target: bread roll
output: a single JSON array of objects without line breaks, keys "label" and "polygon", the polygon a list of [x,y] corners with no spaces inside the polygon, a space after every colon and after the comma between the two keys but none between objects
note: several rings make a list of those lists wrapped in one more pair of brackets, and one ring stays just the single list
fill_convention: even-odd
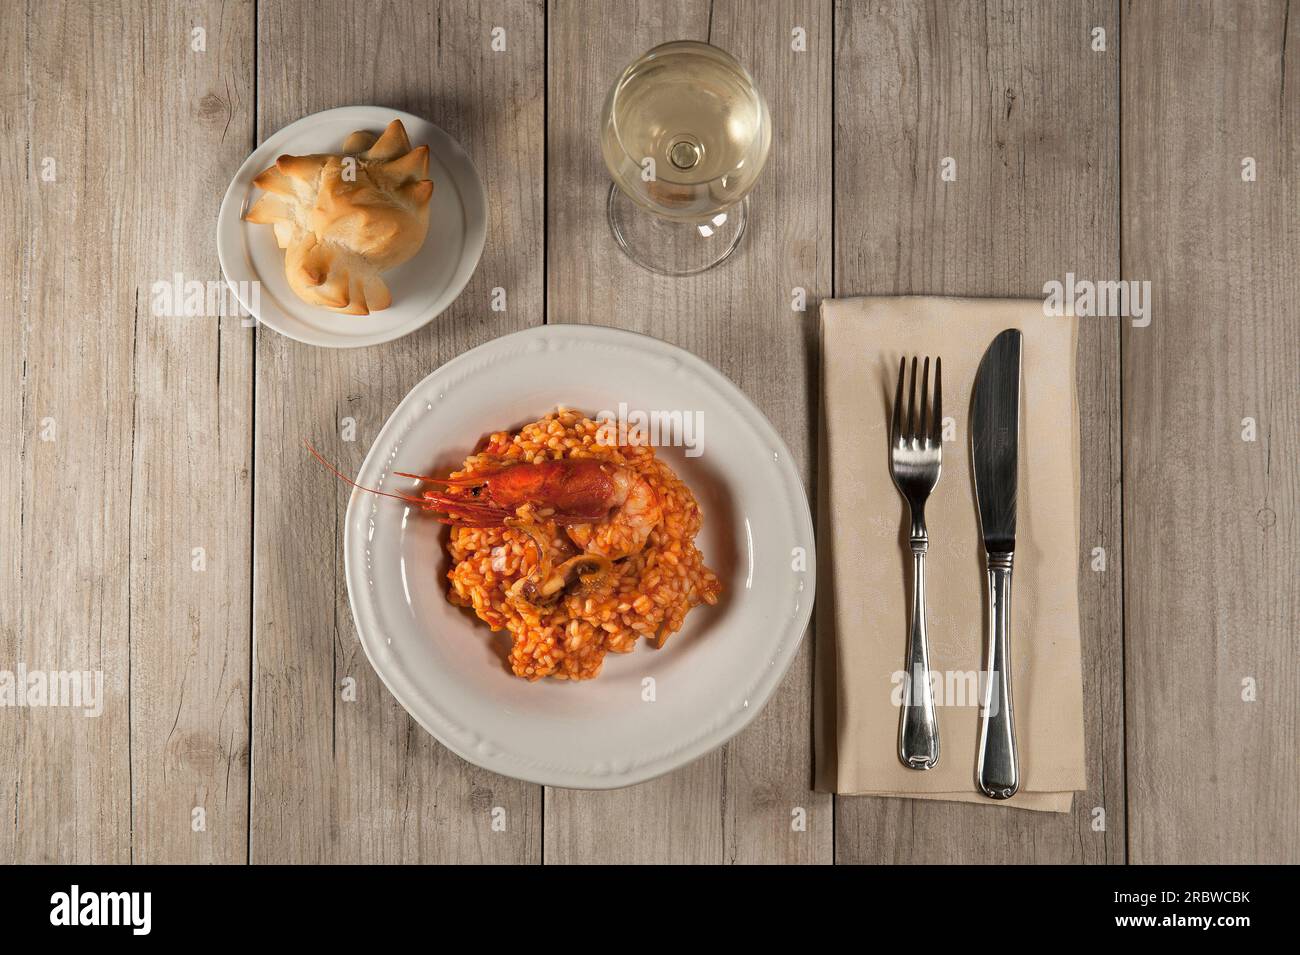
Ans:
[{"label": "bread roll", "polygon": [[412,149],[402,122],[394,119],[378,138],[366,131],[353,132],[344,143],[342,154],[284,155],[252,181],[265,193],[246,211],[245,220],[272,226],[279,247],[285,250],[285,273],[291,289],[305,302],[347,314],[365,315],[388,307],[393,299],[380,274],[414,257],[427,237],[429,203],[435,184],[427,178],[429,152],[427,144]]}]

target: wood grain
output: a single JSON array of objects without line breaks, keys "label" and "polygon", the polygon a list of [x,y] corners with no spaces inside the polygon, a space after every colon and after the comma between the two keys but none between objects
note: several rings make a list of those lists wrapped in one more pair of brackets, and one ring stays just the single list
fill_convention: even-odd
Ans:
[{"label": "wood grain", "polygon": [[[1096,279],[1118,279],[1118,40],[1115,8],[1099,1],[1079,5],[933,2],[837,3],[835,14],[835,294],[930,294],[1042,297],[1044,282],[1072,273]],[[1043,814],[989,806],[858,797],[836,799],[836,862],[1122,862],[1124,824],[1119,459],[1118,330],[1114,319],[1082,321],[1077,370],[1083,467],[1080,584],[1089,791],[1076,796],[1072,814]],[[1087,558],[1092,547],[1106,548],[1107,570],[1093,574]],[[1090,31],[1095,25],[1107,29],[1108,51],[1093,52]],[[941,181],[941,163],[947,156],[956,162],[956,182]],[[1092,829],[1095,807],[1105,809],[1105,831]]]},{"label": "wood grain", "polygon": [[[0,496],[0,662],[0,667],[11,670],[23,656],[22,609],[27,594],[22,582],[23,489],[26,481],[26,449],[37,433],[36,421],[26,414],[25,337],[29,321],[26,305],[32,207],[39,181],[28,159],[30,149],[28,124],[31,104],[28,93],[27,15],[25,10],[14,4],[0,6],[0,58],[8,67],[0,73],[0,102],[15,105],[0,111],[0,179],[12,186],[10,195],[0,206],[0,313],[5,316],[5,334],[0,335],[0,420],[11,426],[0,428],[0,485],[11,492]],[[16,861],[28,858],[17,851],[24,841],[18,823],[27,721],[7,712],[0,714],[0,779],[13,781],[0,787],[0,834],[0,861]]]},{"label": "wood grain", "polygon": [[76,3],[58,3],[25,12],[6,4],[3,32],[10,64],[23,63],[21,78],[5,68],[7,92],[26,91],[22,117],[3,111],[19,142],[17,154],[6,136],[6,181],[21,197],[2,206],[25,255],[17,284],[4,283],[18,319],[5,344],[5,369],[18,372],[3,385],[18,455],[5,463],[9,480],[3,527],[7,590],[0,614],[5,669],[102,672],[102,716],[86,718],[80,710],[50,707],[0,710],[0,775],[4,780],[4,843],[15,859],[31,862],[126,863],[131,858],[130,651],[132,616],[130,576],[135,335],[132,327],[138,296],[128,213],[143,185],[131,163],[133,140],[122,123],[87,122],[86,117],[130,114],[147,94],[136,71],[134,51],[144,25],[137,13]]},{"label": "wood grain", "polygon": [[[448,3],[316,4],[308,17],[297,4],[261,2],[258,9],[258,139],[305,114],[344,104],[377,104],[411,111],[438,124],[468,149],[483,178],[490,202],[488,246],[474,278],[451,309],[417,334],[379,348],[339,351],[308,347],[259,329],[256,365],[255,620],[252,843],[253,861],[536,861],[540,854],[540,789],[473,768],[435,743],[388,694],[366,660],[354,633],[343,576],[341,545],[347,490],[302,452],[301,440],[309,437],[347,472],[354,472],[387,416],[412,386],[443,362],[464,350],[542,320],[543,10],[536,2]],[[507,311],[489,309],[494,286],[507,289]],[[356,442],[340,441],[340,420],[356,419]],[[506,51],[490,50],[492,27],[506,29]],[[341,700],[341,682],[356,679],[357,701]],[[505,831],[492,831],[492,810],[504,809]]]},{"label": "wood grain", "polygon": [[[809,424],[816,378],[812,340],[817,301],[830,287],[830,11],[827,2],[757,3],[736,2],[612,5],[589,2],[554,2],[550,7],[547,320],[595,323],[629,328],[677,343],[715,364],[763,408],[789,445],[806,483],[811,477],[812,440]],[[609,183],[598,145],[600,113],[608,88],[622,68],[651,46],[672,39],[706,39],[728,50],[750,69],[769,102],[776,134],[769,162],[752,196],[750,230],[735,258],[697,277],[669,279],[643,271],[618,250],[606,224],[605,201]],[[811,792],[811,649],[809,641],[759,720],[723,749],[661,779],[626,790],[598,793],[546,790],[546,862],[830,862],[832,821],[829,797]],[[806,53],[791,50],[791,30],[803,26],[809,40]],[[791,311],[793,288],[806,290],[807,311]],[[806,830],[791,825],[802,808]]]},{"label": "wood grain", "polygon": [[[138,102],[130,123],[137,194],[128,234],[139,282],[134,337],[131,569],[131,736],[134,859],[139,862],[243,862],[247,859],[251,536],[252,332],[233,311],[196,318],[167,314],[162,302],[179,273],[186,281],[221,282],[213,228],[194,228],[194,222],[212,222],[234,171],[252,148],[253,4],[211,2],[187,7],[155,3],[144,20],[139,62],[150,64],[137,83]],[[193,50],[193,29],[204,30],[203,51]]]},{"label": "wood grain", "polygon": [[[1300,668],[1300,614],[1296,569],[1300,562],[1300,388],[1300,305],[1300,78],[1296,49],[1300,15],[1280,0],[1250,4],[1204,3],[1178,5],[1126,3],[1124,10],[1123,115],[1123,256],[1125,277],[1151,280],[1155,307],[1150,327],[1125,329],[1123,346],[1128,749],[1131,859],[1143,863],[1300,862]],[[1257,181],[1242,181],[1245,157],[1257,163]],[[1256,439],[1244,441],[1247,417],[1255,421]],[[1246,680],[1257,688],[1254,702],[1244,699]]]},{"label": "wood grain", "polygon": [[[28,638],[4,656],[34,669],[93,669],[100,658],[109,695],[98,721],[54,709],[24,714],[19,746],[28,748],[23,770],[44,774],[59,764],[93,767],[86,785],[62,785],[46,776],[25,793],[18,784],[12,818],[19,858],[94,861],[244,861],[247,841],[247,711],[251,338],[235,318],[169,314],[171,294],[158,283],[220,281],[210,230],[194,230],[192,222],[212,219],[231,173],[251,144],[251,5],[209,3],[182,10],[161,3],[126,16],[106,6],[68,5],[62,33],[19,23],[6,37],[32,37],[25,73],[6,74],[29,84],[29,129],[13,131],[32,153],[27,170],[13,170],[41,211],[31,225],[9,230],[30,253],[27,270],[10,287],[22,290],[13,310],[32,333],[14,337],[32,375],[16,420],[25,419],[14,461],[25,467],[11,487],[85,487],[94,493],[22,495],[24,544],[13,580],[25,586],[7,608],[22,608]],[[60,261],[71,234],[96,237],[95,249],[68,271]],[[93,115],[118,115],[83,135],[84,119],[62,115],[64,100]],[[46,418],[53,420],[54,441],[38,439]],[[206,31],[201,51],[190,46],[195,27]],[[46,156],[55,161],[53,182],[43,179]],[[45,121],[69,123],[63,139]],[[40,567],[49,559],[62,565],[56,574]],[[194,548],[202,548],[202,570],[195,570]],[[68,57],[85,43],[89,57]]]},{"label": "wood grain", "polygon": [[[1288,0],[1044,4],[1007,0],[695,0],[606,4],[584,0],[386,0],[375,4],[232,0],[126,3],[0,4],[0,175],[9,187],[0,214],[0,487],[0,669],[102,671],[103,715],[91,719],[70,708],[0,708],[0,861],[32,862],[1226,862],[1300,862],[1300,602],[1295,570],[1300,563],[1300,306],[1300,73]],[[1084,469],[1080,568],[1089,787],[1066,816],[919,801],[829,797],[811,792],[811,642],[759,720],[721,750],[661,780],[609,794],[546,790],[483,772],[442,749],[389,697],[355,640],[342,572],[341,526],[348,493],[300,452],[307,437],[351,472],[400,398],[436,365],[486,340],[545,320],[615,324],[676,342],[719,366],[773,419],[813,486],[817,299],[827,294],[1032,295],[1067,272],[1089,279],[1150,279],[1155,300],[1149,328],[1099,318],[1082,321],[1078,372]],[[231,317],[159,315],[154,283],[219,278],[212,229],[224,187],[254,143],[313,110],[363,102],[410,110],[439,124],[469,149],[489,191],[489,242],[477,274],[453,308],[419,333],[383,347],[341,352],[304,346]],[[741,252],[721,268],[687,280],[653,277],[624,258],[608,234],[597,122],[608,86],[623,66],[655,42],[709,38],[749,65],[771,106],[776,136]],[[956,159],[957,181],[940,181],[942,158]],[[793,28],[806,31],[807,52],[790,49]],[[806,312],[790,310],[794,288],[806,289]],[[507,290],[506,312],[489,308],[496,287]],[[356,420],[356,441],[341,439],[341,418]],[[1242,181],[1243,158],[1256,160],[1257,181]],[[506,50],[491,50],[492,28],[505,29]],[[341,699],[344,678],[356,680],[356,702]]]}]

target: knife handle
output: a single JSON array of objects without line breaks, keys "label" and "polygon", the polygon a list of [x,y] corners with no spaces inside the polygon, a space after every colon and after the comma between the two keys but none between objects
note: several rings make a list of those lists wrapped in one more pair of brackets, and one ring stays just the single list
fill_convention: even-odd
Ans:
[{"label": "knife handle", "polygon": [[911,770],[929,770],[937,764],[940,752],[938,723],[931,687],[926,621],[925,583],[925,558],[928,547],[928,540],[922,521],[918,537],[915,531],[911,541],[913,557],[913,581],[909,631],[906,650],[907,670],[900,714],[898,749],[900,761]]},{"label": "knife handle", "polygon": [[1008,799],[1016,793],[1019,783],[1017,751],[1013,715],[1009,639],[1011,586],[1013,553],[990,553],[987,560],[988,606],[986,664],[985,668],[986,686],[981,714],[976,776],[978,785],[983,794],[994,799]]}]

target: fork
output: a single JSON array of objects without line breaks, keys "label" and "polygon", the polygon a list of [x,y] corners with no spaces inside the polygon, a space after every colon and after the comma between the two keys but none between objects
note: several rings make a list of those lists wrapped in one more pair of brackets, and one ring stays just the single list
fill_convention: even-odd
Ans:
[{"label": "fork", "polygon": [[925,582],[925,559],[929,544],[924,511],[926,502],[941,475],[942,456],[941,360],[936,356],[933,403],[927,420],[930,358],[925,357],[921,380],[921,404],[917,415],[917,357],[913,357],[905,429],[902,415],[906,357],[900,360],[899,379],[893,409],[890,438],[892,479],[910,509],[910,546],[913,557],[913,581],[907,649],[907,675],[900,714],[898,749],[900,761],[911,769],[928,770],[937,764],[940,753],[938,724],[931,687],[926,624]]}]

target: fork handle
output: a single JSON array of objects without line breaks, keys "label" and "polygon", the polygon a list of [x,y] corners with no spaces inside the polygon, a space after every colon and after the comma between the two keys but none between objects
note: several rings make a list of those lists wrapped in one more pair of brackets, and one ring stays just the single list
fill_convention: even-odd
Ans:
[{"label": "fork handle", "polygon": [[928,546],[928,538],[913,536],[911,541],[913,558],[913,587],[906,657],[907,671],[900,715],[898,749],[900,761],[910,769],[929,770],[937,764],[940,752],[939,731],[931,685],[926,624],[925,579],[925,559]]},{"label": "fork handle", "polygon": [[1019,783],[1017,750],[1013,714],[1009,642],[1012,553],[988,554],[987,569],[988,595],[987,643],[985,672],[986,686],[981,714],[976,776],[978,785],[983,794],[992,799],[1008,799],[1016,793]]}]

